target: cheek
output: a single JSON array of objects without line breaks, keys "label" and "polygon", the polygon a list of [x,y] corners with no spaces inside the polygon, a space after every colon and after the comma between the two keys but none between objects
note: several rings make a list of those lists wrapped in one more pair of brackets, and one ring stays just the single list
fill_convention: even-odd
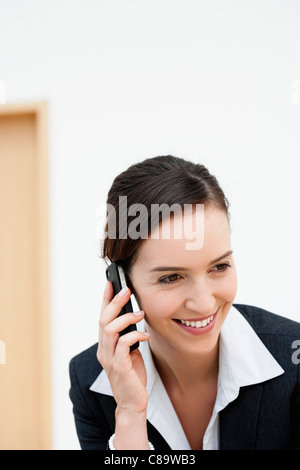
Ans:
[{"label": "cheek", "polygon": [[166,292],[162,293],[160,292],[158,293],[151,293],[151,295],[145,295],[145,294],[141,296],[141,307],[145,312],[145,319],[151,320],[151,322],[155,321],[156,319],[159,320],[172,316],[172,313],[177,309],[179,304],[179,300],[176,295],[170,295]]},{"label": "cheek", "polygon": [[232,303],[236,295],[237,289],[237,279],[236,274],[234,271],[231,275],[226,278],[224,278],[223,282],[220,282],[218,289],[217,295],[221,298],[227,302],[231,302]]}]

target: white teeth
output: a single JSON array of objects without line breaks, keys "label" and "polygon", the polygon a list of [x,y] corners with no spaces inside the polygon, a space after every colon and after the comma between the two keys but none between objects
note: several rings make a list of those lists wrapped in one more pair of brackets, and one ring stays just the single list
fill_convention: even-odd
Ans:
[{"label": "white teeth", "polygon": [[199,328],[207,326],[212,320],[213,318],[213,314],[212,316],[201,321],[195,321],[197,322],[192,321],[188,321],[180,320],[182,324],[196,328]]}]

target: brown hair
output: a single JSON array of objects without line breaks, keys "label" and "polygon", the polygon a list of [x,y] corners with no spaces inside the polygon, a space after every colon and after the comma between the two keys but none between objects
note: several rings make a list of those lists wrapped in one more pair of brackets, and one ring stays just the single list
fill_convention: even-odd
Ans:
[{"label": "brown hair", "polygon": [[[147,209],[150,218],[150,209],[153,204],[166,204],[170,206],[177,203],[182,207],[186,204],[211,204],[224,211],[229,219],[229,204],[215,177],[209,173],[206,167],[171,155],[166,155],[147,159],[131,166],[115,178],[108,194],[107,203],[113,206],[116,211],[116,233],[119,234],[120,227],[118,214],[123,210],[119,205],[121,195],[127,197],[127,208],[134,204],[143,204]],[[127,225],[122,237],[104,238],[102,250],[102,258],[108,259],[112,262],[118,262],[128,274],[133,263],[136,258],[138,249],[144,238],[134,239],[128,235],[128,228],[133,218],[126,214]],[[149,218],[148,219],[148,235],[152,226]],[[109,222],[108,218],[105,229],[107,233]]]}]

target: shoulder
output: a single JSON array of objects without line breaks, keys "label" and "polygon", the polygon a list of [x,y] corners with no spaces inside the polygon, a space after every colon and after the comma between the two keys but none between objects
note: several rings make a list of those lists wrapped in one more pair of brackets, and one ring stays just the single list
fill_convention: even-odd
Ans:
[{"label": "shoulder", "polygon": [[114,401],[109,397],[103,396],[90,390],[91,386],[98,376],[102,369],[96,355],[97,351],[97,343],[72,358],[69,365],[71,386],[69,392],[69,396],[73,405],[73,412],[75,420],[76,429],[82,450],[103,450],[107,449],[107,443],[109,438],[113,432],[114,427],[113,423],[114,415]]},{"label": "shoulder", "polygon": [[94,345],[85,350],[81,352],[77,355],[72,358],[69,365],[70,375],[73,380],[76,378],[81,385],[82,386],[90,387],[95,380],[103,369],[98,360],[96,355],[97,351],[98,344],[94,344]]},{"label": "shoulder", "polygon": [[234,306],[245,318],[251,325],[255,330],[257,334],[265,334],[285,336],[299,336],[300,332],[300,323],[280,315],[271,312],[255,306],[246,305],[242,304],[234,304]]},{"label": "shoulder", "polygon": [[244,317],[271,353],[283,367],[289,369],[292,365],[294,370],[295,368],[291,359],[291,358],[296,347],[299,347],[300,333],[300,323],[280,315],[276,314],[255,306],[240,304],[234,304],[234,306]]}]

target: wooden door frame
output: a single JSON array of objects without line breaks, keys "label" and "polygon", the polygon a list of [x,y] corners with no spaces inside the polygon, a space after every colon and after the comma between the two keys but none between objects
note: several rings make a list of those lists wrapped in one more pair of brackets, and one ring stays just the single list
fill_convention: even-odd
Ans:
[{"label": "wooden door frame", "polygon": [[[48,180],[49,176],[48,171],[48,109],[47,102],[31,102],[29,103],[0,104],[0,117],[7,116],[29,114],[34,114],[36,121],[36,165],[37,199],[36,209],[37,213],[37,244],[36,248],[37,252],[37,290],[36,288],[38,311],[39,311],[37,328],[39,333],[39,339],[37,344],[39,361],[39,379],[38,383],[39,391],[38,395],[39,399],[36,405],[38,410],[40,436],[39,449],[51,449],[51,381],[50,332],[50,308],[49,243],[49,187]],[[7,351],[7,362],[9,361],[9,351]],[[6,338],[1,338],[4,342]]]}]

